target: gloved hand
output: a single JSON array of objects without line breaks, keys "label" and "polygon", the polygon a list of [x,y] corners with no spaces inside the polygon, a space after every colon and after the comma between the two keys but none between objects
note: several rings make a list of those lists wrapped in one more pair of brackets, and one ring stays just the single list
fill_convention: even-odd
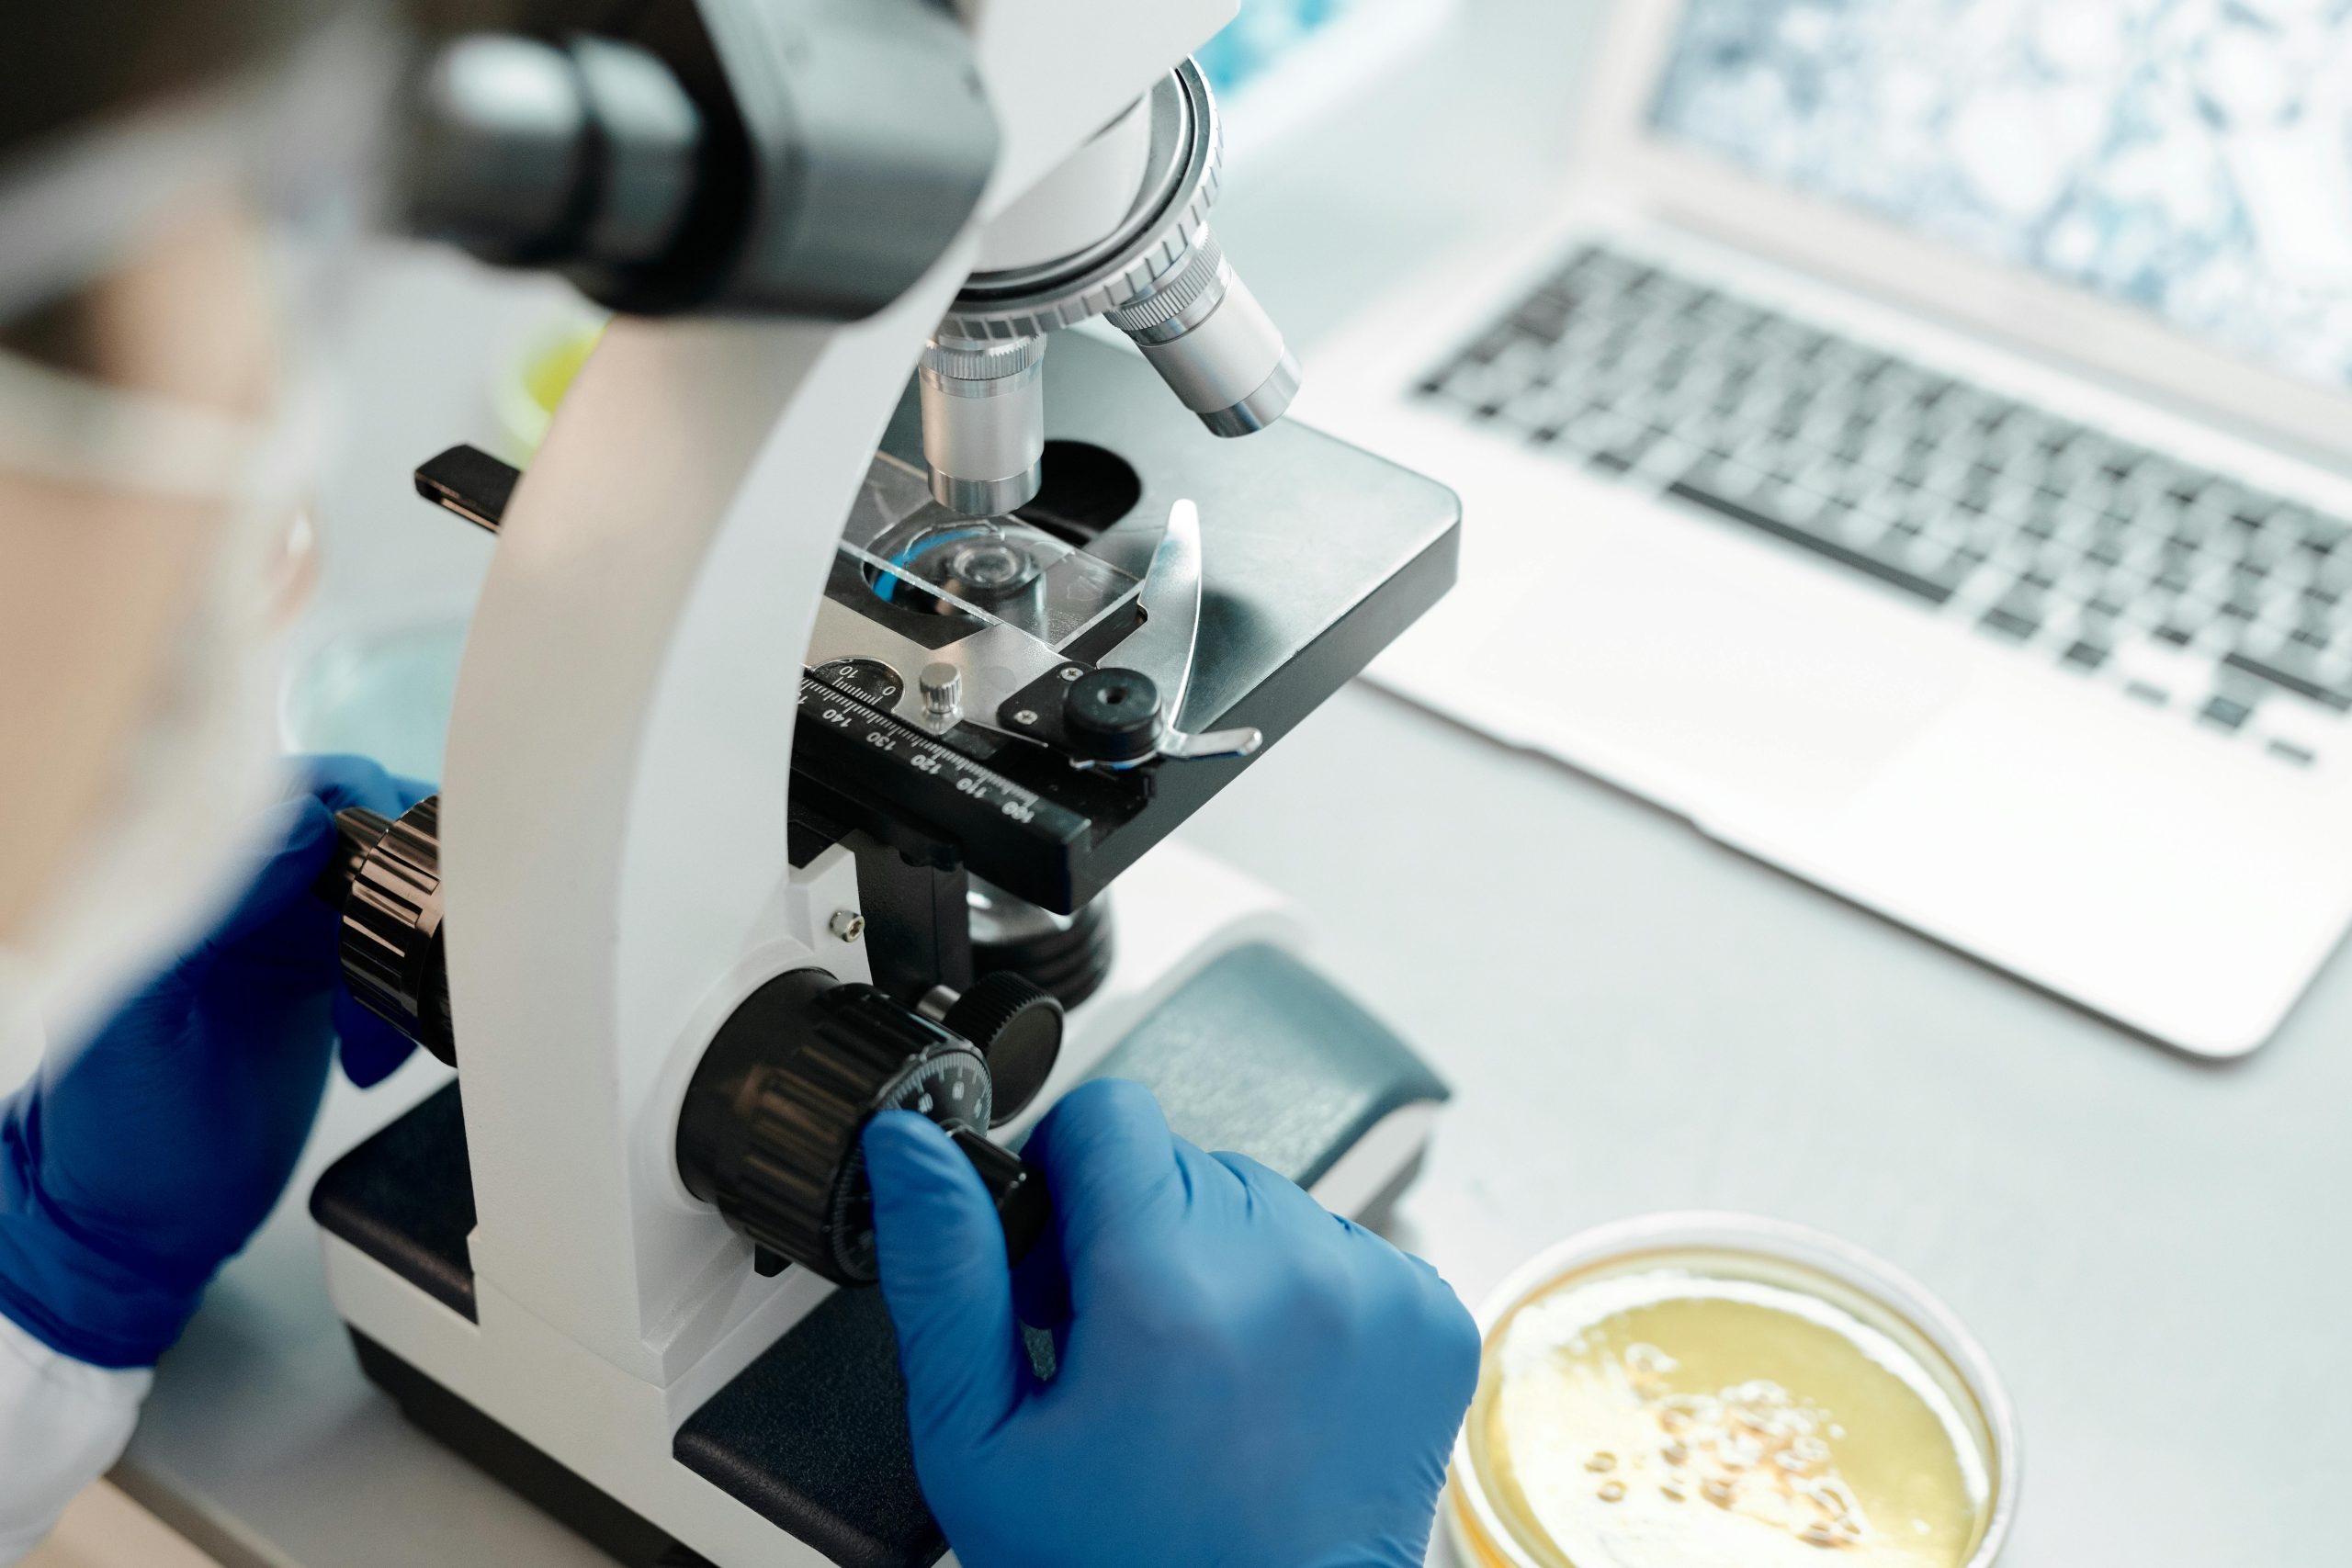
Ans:
[{"label": "gloved hand", "polygon": [[215,1272],[248,1241],[277,1202],[308,1138],[340,1032],[345,1071],[364,1088],[388,1076],[408,1055],[408,1043],[350,999],[339,979],[337,914],[311,892],[335,846],[334,811],[356,805],[395,816],[429,792],[358,758],[319,758],[301,763],[300,794],[272,812],[273,851],[217,930],[124,1004],[79,1054],[53,1054],[32,1081],[0,1106],[0,1311],[37,1338],[74,1359],[110,1369],[150,1365],[178,1337]]},{"label": "gloved hand", "polygon": [[1155,1100],[1138,1085],[1108,1080],[1078,1088],[1039,1125],[1025,1152],[1045,1171],[1056,1204],[1058,1236],[1023,1265],[1022,1315],[1057,1331],[1057,1375],[1041,1383],[1021,1343],[1001,1226],[973,1170],[932,1122],[902,1111],[875,1118],[863,1139],[875,1195],[881,1281],[899,1339],[920,1483],[953,1548],[967,1568],[1420,1568],[1451,1447],[1476,1382],[1480,1338],[1470,1316],[1434,1269],[1320,1207],[1296,1186],[1241,1156],[1206,1154],[1172,1135]]}]

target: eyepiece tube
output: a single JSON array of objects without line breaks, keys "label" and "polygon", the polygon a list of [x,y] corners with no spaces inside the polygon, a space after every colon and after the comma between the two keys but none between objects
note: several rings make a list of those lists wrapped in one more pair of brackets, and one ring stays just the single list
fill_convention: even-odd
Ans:
[{"label": "eyepiece tube", "polygon": [[1235,272],[1213,236],[1204,231],[1193,246],[1190,260],[1144,297],[1109,313],[1111,322],[1134,340],[1172,391],[1219,437],[1240,437],[1262,430],[1285,414],[1301,386],[1301,372],[1278,326]]},{"label": "eyepiece tube", "polygon": [[507,35],[476,34],[455,39],[430,62],[417,86],[412,136],[405,158],[409,225],[422,237],[454,243],[480,258],[498,264],[526,265],[562,255],[582,185],[590,179],[593,115],[575,59],[559,45]]},{"label": "eyepiece tube", "polygon": [[410,225],[423,237],[448,241],[495,265],[619,267],[650,265],[674,244],[698,182],[704,130],[700,110],[663,61],[634,46],[582,36],[563,46],[502,34],[469,34],[453,40],[430,61],[415,88],[404,170]]},{"label": "eyepiece tube", "polygon": [[922,354],[919,379],[925,453],[933,497],[943,506],[964,516],[995,518],[1035,501],[1042,486],[1046,434],[1043,370],[1046,339],[1037,336],[993,344],[934,338]]}]

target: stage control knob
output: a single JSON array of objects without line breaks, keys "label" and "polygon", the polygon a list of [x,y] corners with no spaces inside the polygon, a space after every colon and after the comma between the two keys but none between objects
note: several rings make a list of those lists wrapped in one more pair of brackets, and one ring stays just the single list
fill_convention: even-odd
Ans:
[{"label": "stage control knob", "polygon": [[1159,688],[1149,678],[1135,671],[1109,668],[1093,671],[1070,682],[1065,690],[1063,722],[1074,748],[1085,757],[1106,762],[1134,762],[1152,756],[1164,732]]},{"label": "stage control knob", "polygon": [[1018,974],[1001,972],[985,976],[957,998],[940,1021],[947,1030],[978,1046],[988,1063],[992,1081],[992,1126],[1001,1127],[1020,1115],[1044,1089],[1057,1060],[1064,1035],[1065,1015],[1060,1001]]},{"label": "stage control knob", "polygon": [[779,976],[742,1003],[713,1039],[689,1087],[677,1128],[676,1158],[684,1184],[762,1250],[842,1284],[868,1284],[877,1277],[871,1199],[860,1141],[865,1123],[883,1110],[901,1109],[925,1115],[949,1133],[987,1186],[1004,1226],[1009,1257],[1023,1256],[1050,1224],[1050,1205],[1042,1177],[984,1136],[992,1118],[993,1083],[989,1063],[975,1044],[867,986],[841,983],[824,970],[806,969]]},{"label": "stage control knob", "polygon": [[445,1063],[456,1065],[456,1050],[447,976],[436,795],[423,800],[395,821],[361,807],[337,813],[338,852],[314,890],[341,914],[340,964],[346,983],[357,1001]]}]

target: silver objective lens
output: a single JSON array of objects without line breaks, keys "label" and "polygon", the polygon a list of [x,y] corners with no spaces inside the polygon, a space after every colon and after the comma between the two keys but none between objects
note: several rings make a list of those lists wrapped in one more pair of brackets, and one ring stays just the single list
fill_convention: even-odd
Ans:
[{"label": "silver objective lens", "polygon": [[1040,490],[1046,434],[1043,373],[1046,340],[1042,335],[997,344],[935,339],[922,352],[919,378],[925,453],[934,499],[947,509],[971,518],[1004,515],[1034,500]]},{"label": "silver objective lens", "polygon": [[1237,438],[1265,429],[1286,412],[1300,389],[1301,372],[1279,328],[1232,268],[1214,237],[1204,231],[1196,240],[1185,265],[1144,298],[1109,313],[1108,320],[1135,341],[1171,389],[1217,436]]}]

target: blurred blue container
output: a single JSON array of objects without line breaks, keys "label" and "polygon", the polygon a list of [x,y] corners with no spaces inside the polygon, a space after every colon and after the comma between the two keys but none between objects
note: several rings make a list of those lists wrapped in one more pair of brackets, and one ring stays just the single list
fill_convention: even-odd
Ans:
[{"label": "blurred blue container", "polygon": [[1245,0],[1238,18],[1201,51],[1199,62],[1220,95],[1240,89],[1297,48],[1302,41],[1351,7],[1351,0]]}]

